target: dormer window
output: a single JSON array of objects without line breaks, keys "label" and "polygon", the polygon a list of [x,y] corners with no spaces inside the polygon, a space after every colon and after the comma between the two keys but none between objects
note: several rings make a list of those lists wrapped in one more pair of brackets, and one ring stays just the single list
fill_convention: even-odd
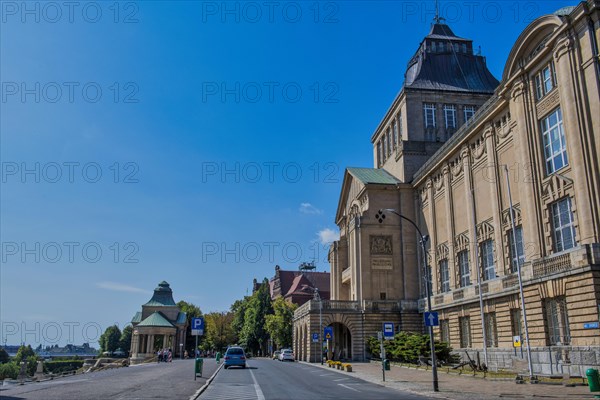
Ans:
[{"label": "dormer window", "polygon": [[464,42],[462,45],[462,49],[463,53],[467,53],[467,46]]},{"label": "dormer window", "polygon": [[436,52],[436,43],[434,40],[431,44],[431,46],[432,52]]}]

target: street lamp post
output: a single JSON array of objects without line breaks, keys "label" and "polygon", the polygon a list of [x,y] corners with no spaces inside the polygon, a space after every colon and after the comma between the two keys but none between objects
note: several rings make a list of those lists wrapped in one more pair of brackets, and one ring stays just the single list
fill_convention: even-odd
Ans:
[{"label": "street lamp post", "polygon": [[[381,224],[386,217],[384,212],[389,212],[394,214],[410,223],[416,230],[420,238],[423,258],[423,266],[425,271],[426,281],[426,291],[428,312],[432,312],[431,299],[431,295],[428,269],[427,264],[426,242],[428,237],[422,233],[414,221],[402,215],[393,209],[380,209],[377,214],[376,217]],[[433,390],[438,393],[439,390],[435,349],[433,326],[429,326],[430,348],[432,364],[433,384]]]},{"label": "street lamp post", "polygon": [[319,324],[320,330],[319,335],[320,349],[319,347],[320,359],[321,365],[323,365],[323,350],[322,343],[323,345],[322,336],[323,332],[322,321],[322,299],[319,292],[318,288],[306,285],[302,290],[309,289],[313,289],[313,291],[315,299],[319,301]]}]

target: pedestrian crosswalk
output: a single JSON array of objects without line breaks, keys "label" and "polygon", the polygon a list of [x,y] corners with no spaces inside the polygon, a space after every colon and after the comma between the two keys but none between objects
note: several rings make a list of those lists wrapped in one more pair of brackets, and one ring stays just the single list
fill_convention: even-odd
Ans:
[{"label": "pedestrian crosswalk", "polygon": [[220,400],[258,400],[257,392],[253,383],[245,384],[221,383],[213,382],[199,398],[201,399]]}]

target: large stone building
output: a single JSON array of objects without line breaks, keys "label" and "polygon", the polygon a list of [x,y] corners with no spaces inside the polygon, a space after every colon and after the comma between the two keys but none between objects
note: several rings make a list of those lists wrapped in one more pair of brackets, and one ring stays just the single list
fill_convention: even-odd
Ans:
[{"label": "large stone building", "polygon": [[181,311],[173,299],[172,290],[167,282],[162,281],[154,291],[152,298],[142,306],[142,311],[135,314],[131,322],[133,326],[133,331],[130,354],[132,364],[139,363],[155,356],[156,352],[161,349],[172,349],[174,357],[180,356],[180,351],[185,348],[187,322],[186,313]]},{"label": "large stone building", "polygon": [[[367,356],[363,340],[381,329],[382,321],[394,322],[399,330],[422,330],[426,276],[430,276],[433,309],[439,312],[441,322],[435,333],[461,354],[479,351],[491,368],[527,369],[526,355],[512,348],[514,336],[525,337],[517,271],[521,267],[534,373],[583,375],[586,367],[600,364],[600,332],[598,328],[600,293],[600,75],[598,42],[600,38],[600,1],[589,0],[536,19],[522,33],[510,52],[500,83],[490,74],[482,57],[473,53],[472,41],[458,37],[438,18],[409,62],[403,87],[372,136],[375,168],[347,168],[336,216],[341,238],[330,247],[331,301],[322,303],[323,325],[335,327],[334,348],[349,359],[362,360]],[[318,332],[319,304],[314,300],[295,311],[294,346],[299,358],[316,360],[309,341],[311,332]],[[426,258],[429,272],[425,274],[419,239],[412,225],[388,211],[382,223],[377,219],[379,209],[392,209],[415,222],[428,237]],[[515,230],[513,234],[510,203],[512,199]]]}]

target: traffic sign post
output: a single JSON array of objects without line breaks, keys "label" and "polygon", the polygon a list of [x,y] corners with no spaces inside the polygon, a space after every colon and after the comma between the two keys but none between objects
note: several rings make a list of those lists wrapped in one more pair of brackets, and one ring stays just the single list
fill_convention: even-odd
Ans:
[{"label": "traffic sign post", "polygon": [[438,312],[432,311],[430,312],[425,312],[424,314],[425,324],[428,328],[429,327],[439,326],[439,316]]},{"label": "traffic sign post", "polygon": [[383,323],[383,338],[386,340],[392,340],[394,337],[394,323],[390,322],[387,322]]},{"label": "traffic sign post", "polygon": [[324,332],[323,334],[327,344],[327,352],[329,358],[330,343],[330,340],[333,340],[333,327],[329,326],[324,328]]},{"label": "traffic sign post", "polygon": [[203,335],[204,333],[204,317],[198,317],[196,318],[192,318],[191,323],[191,334],[196,337],[195,342],[194,355],[196,368],[195,366],[194,380],[196,380],[198,369],[198,364],[200,367],[200,377],[202,373],[202,362],[198,362],[199,357],[195,357],[198,350],[198,336]]}]

